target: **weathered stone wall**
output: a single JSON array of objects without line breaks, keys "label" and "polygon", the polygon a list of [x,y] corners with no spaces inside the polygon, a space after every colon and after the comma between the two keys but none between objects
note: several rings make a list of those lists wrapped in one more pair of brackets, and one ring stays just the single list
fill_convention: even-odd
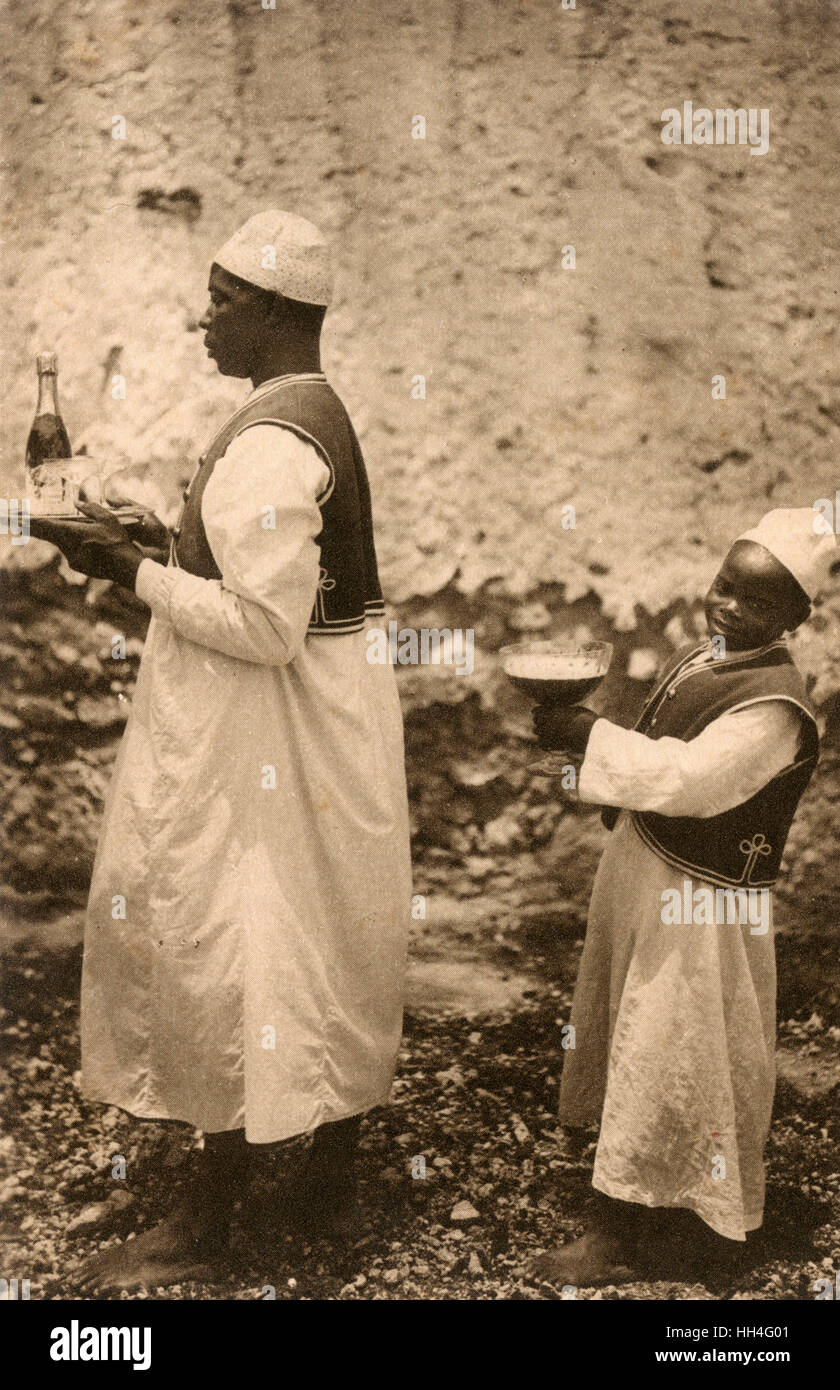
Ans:
[{"label": "weathered stone wall", "polygon": [[[237,223],[266,204],[293,208],[322,223],[338,242],[339,300],[328,318],[324,360],[362,435],[373,484],[383,577],[390,602],[415,622],[430,612],[477,627],[476,680],[413,674],[405,685],[418,849],[427,867],[465,875],[483,889],[563,868],[586,879],[600,841],[592,817],[563,814],[516,779],[527,749],[503,730],[522,715],[500,694],[491,653],[508,637],[548,620],[547,632],[585,629],[619,638],[616,678],[603,695],[627,719],[646,687],[623,676],[632,649],[665,650],[731,539],[771,505],[807,505],[839,487],[840,387],[835,223],[840,185],[840,8],[830,0],[578,2],[573,12],[554,0],[290,0],[187,4],[171,0],[70,0],[61,6],[18,0],[4,12],[5,340],[1,492],[15,492],[34,398],[33,354],[44,345],[58,349],[64,413],[74,444],[113,463],[146,460],[173,504],[203,442],[244,388],[218,378],[196,331],[211,254]],[[83,887],[96,826],[94,804],[119,726],[119,700],[89,624],[98,609],[43,577],[14,584],[14,613],[23,620],[10,654],[18,696],[55,695],[76,724],[33,704],[14,710],[12,833],[19,845],[46,826],[48,854],[34,846],[12,877],[31,890],[55,869],[59,840],[78,857],[77,885]],[[660,138],[662,108],[694,104],[770,109],[770,152],[756,157],[745,147],[665,147]],[[828,601],[797,649],[836,742],[840,604]],[[837,834],[836,781],[825,771],[798,826],[796,842],[816,856],[807,881],[836,906],[837,870],[826,858],[826,838]],[[486,786],[451,764],[502,760],[515,781]],[[55,779],[80,807],[72,833],[55,810]],[[727,400],[712,400],[712,374],[726,374]],[[110,398],[113,372],[126,377],[126,400]],[[411,139],[412,117],[425,116],[426,140]],[[576,269],[562,269],[561,248],[575,245]],[[414,375],[426,377],[426,400],[411,397]],[[576,528],[562,527],[564,505],[575,506]],[[117,116],[126,120],[126,139],[111,138]],[[19,796],[36,819],[24,832]],[[29,602],[47,591],[63,608]]]},{"label": "weathered stone wall", "polygon": [[[166,474],[181,474],[242,384],[220,382],[195,330],[212,251],[248,213],[275,202],[318,219],[339,241],[340,299],[329,321],[326,361],[364,436],[376,491],[385,578],[393,600],[437,592],[451,581],[464,593],[499,575],[516,592],[559,581],[572,599],[592,589],[625,625],[638,602],[653,610],[698,588],[724,544],[766,505],[834,494],[840,408],[835,224],[840,185],[840,10],[828,0],[591,3],[566,12],[556,0],[353,0],[204,3],[21,0],[5,12],[6,181],[7,299],[4,460],[13,478],[33,405],[33,352],[46,343],[58,348],[71,437],[99,455],[154,460]],[[659,113],[689,97],[697,104],[770,108],[770,153],[752,157],[746,147],[665,147]],[[127,400],[111,401],[106,384],[117,368],[127,377]],[[727,374],[727,401],[711,401],[711,375]],[[575,504],[577,531],[560,530],[560,507]],[[427,400],[411,400],[410,378],[426,375]],[[560,269],[562,245],[576,245],[576,270]],[[411,139],[412,115],[426,116],[426,141]],[[111,139],[114,116],[126,119],[126,139]]]}]

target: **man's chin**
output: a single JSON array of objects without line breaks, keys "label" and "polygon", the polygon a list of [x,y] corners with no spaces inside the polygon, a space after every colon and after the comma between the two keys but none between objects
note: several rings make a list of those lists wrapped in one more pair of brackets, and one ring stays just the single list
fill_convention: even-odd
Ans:
[{"label": "man's chin", "polygon": [[716,621],[707,619],[707,629],[710,640],[722,639],[727,648],[736,650],[745,645],[740,634],[730,629],[725,629],[719,625]]},{"label": "man's chin", "polygon": [[709,624],[708,629],[710,639],[721,639],[727,651],[735,652],[751,650],[764,644],[760,638],[753,639],[732,631],[724,631],[715,625]]},{"label": "man's chin", "polygon": [[215,357],[211,357],[219,373],[224,376],[241,379],[249,377],[250,373],[248,369],[238,364],[234,364],[226,360]]}]

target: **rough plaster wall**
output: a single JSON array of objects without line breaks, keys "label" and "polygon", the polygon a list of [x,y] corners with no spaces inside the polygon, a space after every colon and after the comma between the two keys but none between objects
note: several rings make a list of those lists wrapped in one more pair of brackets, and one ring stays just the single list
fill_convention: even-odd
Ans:
[{"label": "rough plaster wall", "polygon": [[[476,626],[476,682],[402,671],[419,869],[466,893],[564,883],[584,902],[602,837],[595,817],[572,817],[521,786],[526,750],[511,732],[511,697],[487,655],[531,623],[604,635],[639,624],[619,650],[604,704],[628,723],[645,690],[623,674],[633,645],[667,651],[666,619],[699,593],[729,540],[771,505],[807,504],[840,486],[836,212],[840,190],[840,5],[823,0],[607,4],[583,0],[570,12],[553,0],[307,0],[172,3],[155,0],[53,4],[22,0],[5,7],[5,346],[0,493],[15,489],[34,400],[33,354],[44,345],[59,350],[63,406],[73,442],[114,463],[148,459],[174,502],[206,438],[244,393],[206,361],[197,329],[211,254],[245,216],[271,203],[305,212],[337,238],[339,298],[327,321],[325,362],[361,433],[373,483],[381,565],[387,595],[409,621]],[[95,840],[99,799],[131,682],[114,690],[102,633],[87,625],[121,611],[113,599],[60,591],[39,563],[13,583],[13,615],[22,624],[9,643],[13,877],[23,892],[70,883],[84,890]],[[837,830],[836,692],[840,689],[840,601],[834,596],[796,646],[829,721],[829,754],[796,822],[788,860],[801,915],[835,916],[840,867],[823,845]],[[660,142],[660,111],[685,99],[708,105],[770,107],[771,151],[760,158],[739,147],[668,148]],[[127,377],[127,400],[111,400],[107,382],[117,369]],[[727,402],[711,400],[711,375],[726,373]],[[427,400],[411,400],[413,374],[426,375]],[[427,140],[409,138],[413,115],[426,116]],[[575,244],[577,269],[560,269],[561,247]],[[564,504],[576,507],[577,529],[561,528]],[[115,115],[126,117],[127,139],[110,138]],[[127,631],[141,633],[144,616],[130,609]]]},{"label": "rough plaster wall", "polygon": [[[634,604],[656,611],[679,595],[694,596],[728,540],[770,503],[808,503],[835,490],[840,409],[835,218],[840,189],[839,6],[826,0],[605,4],[584,0],[571,12],[554,0],[352,0],[203,3],[101,0],[54,5],[25,0],[6,7],[7,235],[21,246],[6,253],[7,333],[3,454],[7,477],[15,480],[34,397],[33,354],[44,344],[59,349],[65,412],[74,442],[112,459],[152,459],[175,484],[243,386],[219,379],[195,332],[211,253],[243,217],[271,202],[302,210],[336,235],[341,269],[340,299],[329,319],[325,360],[363,435],[375,489],[384,579],[392,601],[436,592],[451,582],[468,594],[496,575],[515,593],[557,580],[572,599],[593,589],[620,626],[632,624]],[[660,142],[660,110],[690,97],[696,104],[770,107],[771,153],[756,158],[744,147],[668,148]],[[115,348],[128,385],[126,401],[110,400],[105,363]],[[711,401],[712,373],[727,374],[727,402]],[[412,374],[427,376],[427,400],[410,399]],[[427,140],[410,139],[412,115],[426,115]],[[563,503],[577,508],[577,530],[560,529]],[[560,247],[576,246],[577,269],[560,269]],[[113,116],[126,117],[127,139],[111,139]],[[194,190],[201,202],[170,200],[180,189]]]}]

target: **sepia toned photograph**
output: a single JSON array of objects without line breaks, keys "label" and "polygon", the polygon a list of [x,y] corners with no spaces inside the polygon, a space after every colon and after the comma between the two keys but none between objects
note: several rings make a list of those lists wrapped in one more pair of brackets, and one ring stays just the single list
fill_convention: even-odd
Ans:
[{"label": "sepia toned photograph", "polygon": [[609,1302],[656,1306],[639,1367],[674,1361],[798,1363],[792,1305],[840,1300],[840,284],[840,3],[827,0],[196,0],[18,0],[3,7],[3,394],[0,525],[3,876],[0,888],[0,1297],[51,1305],[44,1358],[152,1366],[153,1304],[189,1302]]}]

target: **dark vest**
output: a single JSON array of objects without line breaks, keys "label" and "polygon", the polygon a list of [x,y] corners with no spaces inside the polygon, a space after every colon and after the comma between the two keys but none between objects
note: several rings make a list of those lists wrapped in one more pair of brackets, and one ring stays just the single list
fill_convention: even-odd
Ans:
[{"label": "dark vest", "polygon": [[317,537],[321,554],[318,586],[308,633],[319,635],[337,635],[362,630],[368,617],[385,613],[377,569],[369,487],[361,449],[343,405],[321,373],[288,375],[267,384],[225,423],[210,444],[184,496],[184,505],[173,535],[172,560],[178,567],[206,579],[223,578],[208,543],[201,516],[201,498],[215,465],[236,436],[258,424],[272,424],[291,431],[316,449],[330,471],[329,483],[318,500],[323,526]]},{"label": "dark vest", "polygon": [[[687,663],[704,649],[698,645],[682,651],[668,664],[634,728],[651,738],[672,737],[689,742],[722,713],[776,698],[788,700],[801,711],[802,734],[796,760],[778,773],[749,800],[720,815],[709,817],[671,817],[651,812],[631,812],[634,824],[643,841],[658,855],[687,874],[715,884],[734,887],[770,887],[776,880],[789,830],[799,801],[816,766],[819,748],[816,720],[801,678],[782,640],[754,653],[739,657],[737,653],[686,671]],[[612,830],[620,811],[609,807],[603,814],[604,824]]]}]

